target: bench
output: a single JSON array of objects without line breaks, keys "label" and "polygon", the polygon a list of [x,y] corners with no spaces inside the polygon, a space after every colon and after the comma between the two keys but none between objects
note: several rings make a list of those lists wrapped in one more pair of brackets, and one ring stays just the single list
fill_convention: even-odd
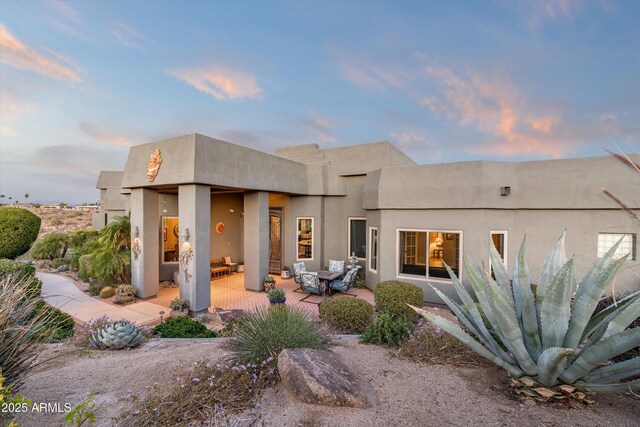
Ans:
[{"label": "bench", "polygon": [[230,275],[230,267],[224,263],[224,259],[217,261],[211,261],[210,266],[211,278],[215,280],[215,279],[222,278],[226,275]]}]

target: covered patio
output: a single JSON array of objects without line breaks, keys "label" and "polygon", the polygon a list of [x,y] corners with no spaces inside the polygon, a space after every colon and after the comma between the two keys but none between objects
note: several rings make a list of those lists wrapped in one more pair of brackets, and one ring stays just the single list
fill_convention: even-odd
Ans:
[{"label": "covered patio", "polygon": [[[244,273],[235,273],[221,279],[211,280],[211,305],[208,311],[219,310],[230,310],[239,309],[248,311],[269,305],[269,301],[265,292],[246,291],[244,283]],[[277,276],[273,276],[276,280],[276,289],[284,289],[287,298],[286,305],[299,307],[307,311],[314,316],[318,316],[318,305],[309,302],[320,303],[324,298],[313,294],[304,302],[299,301],[308,294],[293,290],[299,288],[293,278],[283,279]],[[169,307],[171,300],[179,296],[179,288],[169,288],[161,287],[156,297],[148,300],[148,302]],[[348,293],[356,294],[356,298],[365,300],[373,304],[374,302],[373,293],[368,289],[361,289],[351,288]],[[338,297],[338,293],[331,298]]]}]

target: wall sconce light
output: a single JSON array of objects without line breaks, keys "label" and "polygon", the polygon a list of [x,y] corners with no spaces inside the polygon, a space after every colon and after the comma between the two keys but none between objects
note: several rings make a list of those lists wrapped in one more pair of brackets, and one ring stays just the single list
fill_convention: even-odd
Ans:
[{"label": "wall sconce light", "polygon": [[133,229],[131,234],[134,239],[137,239],[139,236],[139,230],[138,226],[135,226]]},{"label": "wall sconce light", "polygon": [[140,254],[142,249],[140,240],[138,237],[134,237],[132,246],[131,251],[134,255],[134,260],[138,260]]},{"label": "wall sconce light", "polygon": [[166,208],[166,196],[163,196],[163,214],[166,214],[168,212]]},{"label": "wall sconce light", "polygon": [[243,216],[245,215],[244,212],[241,212],[240,215]]},{"label": "wall sconce light", "polygon": [[189,241],[190,236],[189,229],[185,227],[185,228],[181,236],[184,242],[185,240],[185,242]]},{"label": "wall sconce light", "polygon": [[234,213],[235,212],[234,209],[229,209],[230,214],[231,213]]}]

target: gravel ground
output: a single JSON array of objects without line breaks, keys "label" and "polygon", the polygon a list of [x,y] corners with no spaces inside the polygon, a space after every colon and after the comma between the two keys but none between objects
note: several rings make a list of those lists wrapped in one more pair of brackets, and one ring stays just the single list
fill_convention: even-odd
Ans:
[{"label": "gravel ground", "polygon": [[[281,384],[265,391],[258,408],[235,417],[229,425],[284,426],[491,426],[640,426],[640,400],[627,394],[600,395],[596,407],[588,409],[569,409],[563,406],[527,406],[515,400],[507,386],[507,375],[499,368],[462,368],[443,365],[422,365],[396,358],[389,350],[379,346],[359,344],[355,339],[339,339],[332,348],[357,368],[372,384],[379,398],[379,404],[371,409],[327,408],[301,403],[295,400]],[[84,400],[91,389],[96,391],[95,401],[100,404],[96,426],[114,426],[112,419],[127,409],[126,395],[129,390],[139,391],[156,383],[171,383],[175,367],[205,358],[215,360],[223,356],[222,340],[181,340],[171,341],[153,340],[136,350],[109,352],[78,349],[69,344],[52,345],[43,353],[44,358],[57,357],[38,367],[29,378],[21,392],[35,402],[68,402],[75,405]],[[25,426],[63,426],[63,413],[30,413],[17,418]]]}]

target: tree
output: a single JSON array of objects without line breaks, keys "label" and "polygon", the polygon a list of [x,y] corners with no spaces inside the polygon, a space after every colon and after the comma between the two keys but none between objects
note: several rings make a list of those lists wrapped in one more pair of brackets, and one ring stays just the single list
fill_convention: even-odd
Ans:
[{"label": "tree", "polygon": [[5,196],[4,194],[0,194],[0,204],[4,204],[4,200]]},{"label": "tree", "polygon": [[29,196],[28,192],[27,194],[26,192],[24,196],[26,200],[26,203],[28,203]]}]

